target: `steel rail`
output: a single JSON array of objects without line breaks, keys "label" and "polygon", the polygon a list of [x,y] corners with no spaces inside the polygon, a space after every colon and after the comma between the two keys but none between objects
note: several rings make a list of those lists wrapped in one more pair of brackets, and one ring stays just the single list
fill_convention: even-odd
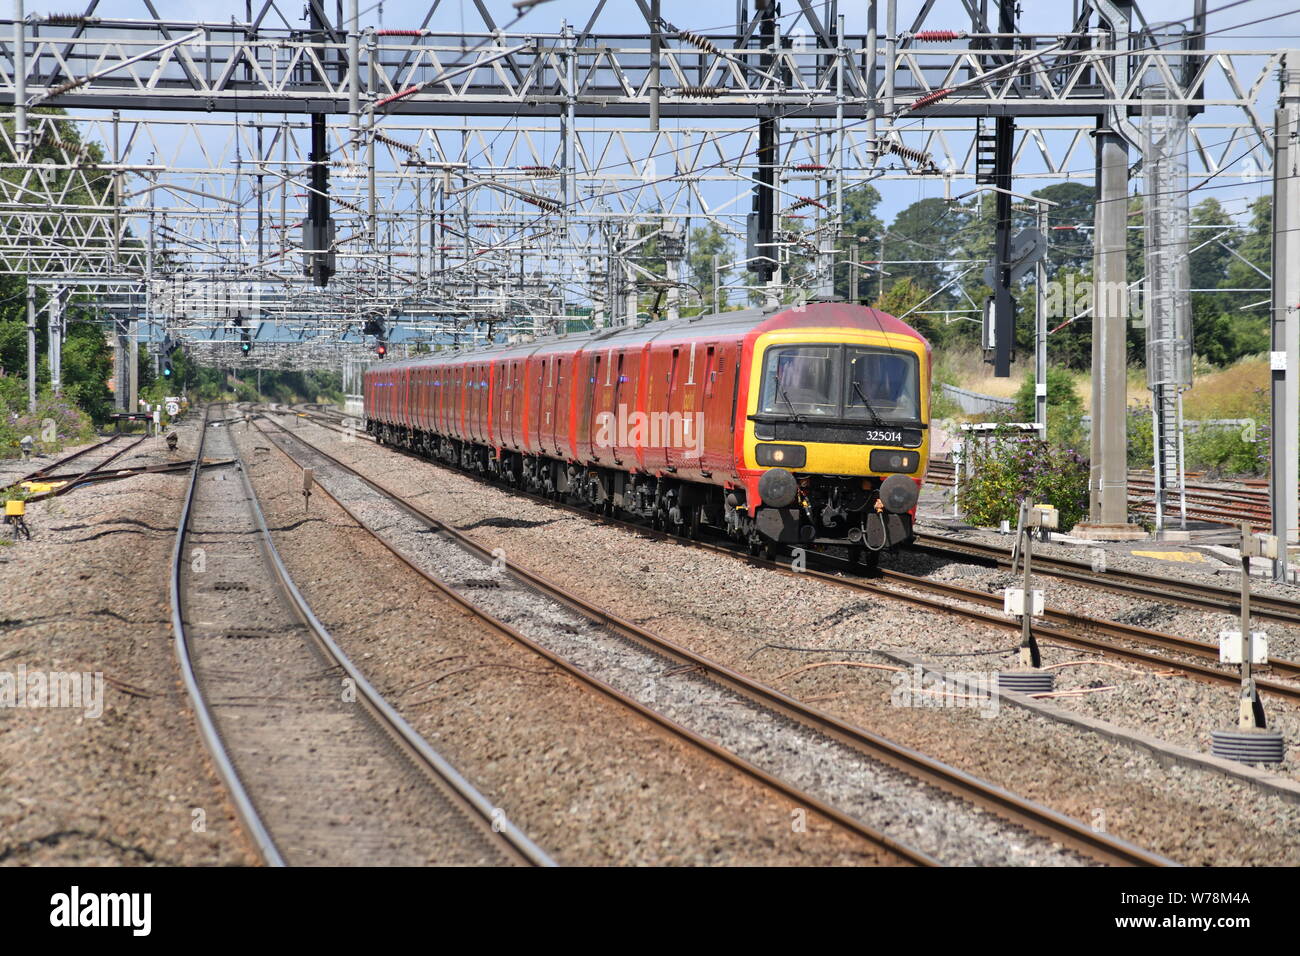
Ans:
[{"label": "steel rail", "polygon": [[[115,434],[100,442],[93,444],[48,464],[37,470],[16,480],[6,487],[19,487],[23,482],[49,480],[53,471],[91,452],[102,450],[124,435]],[[56,496],[70,490],[89,476],[103,468],[122,455],[136,447],[149,436],[145,435],[88,469],[78,473],[69,480],[67,485],[31,499]]]},{"label": "steel rail", "polygon": [[[830,805],[757,767],[737,755],[645,705],[523,634],[510,624],[495,617],[469,600],[437,576],[416,564],[386,537],[364,522],[355,511],[318,483],[316,487],[400,561],[460,607],[507,638],[527,648],[615,702],[637,713],[680,739],[743,772],[765,786],[813,810],[846,829],[916,865],[937,866],[942,864],[926,854],[892,839]],[[404,500],[375,488],[376,492],[387,497],[399,508],[438,531],[446,530],[444,526]],[[305,447],[368,483],[367,479],[309,443],[299,439]],[[271,442],[291,462],[301,469],[301,464],[277,444]],[[294,438],[299,438],[279,423],[266,419]],[[517,565],[508,565],[511,572],[519,570]],[[491,561],[495,556],[487,554],[486,559]]]},{"label": "steel rail", "polygon": [[[1056,811],[1037,804],[863,728],[857,727],[648,631],[596,605],[515,562],[506,561],[507,569],[529,586],[629,640],[703,674],[716,683],[783,716],[838,741],[869,757],[949,794],[994,812],[1001,818],[1052,839],[1105,863],[1127,865],[1170,865],[1172,861],[1117,838],[1103,834]],[[270,417],[263,419],[316,455],[360,481],[422,523],[489,563],[497,556],[469,536],[434,517],[374,479],[329,454]],[[332,495],[341,508],[409,566],[479,616],[483,613],[411,562]],[[586,682],[605,690],[604,684],[521,635],[520,639]],[[728,761],[790,793],[790,787],[732,754]],[[677,733],[680,726],[633,701],[638,710]],[[857,822],[832,808],[818,809],[838,820]],[[813,798],[796,790],[792,795],[807,802]],[[897,845],[881,844],[897,851]]]},{"label": "steel rail", "polygon": [[26,481],[33,481],[45,477],[54,469],[65,465],[95,450],[102,449],[123,436],[121,433],[109,436],[102,441],[87,446],[56,460],[17,480],[14,484],[19,484]]},{"label": "steel rail", "polygon": [[181,569],[184,563],[184,544],[189,528],[190,517],[195,497],[212,406],[207,406],[199,423],[200,434],[178,525],[173,551],[169,588],[172,627],[182,679],[194,713],[200,734],[235,806],[236,811],[257,853],[266,865],[281,867],[286,864],[256,809],[225,748],[219,731],[197,680],[185,627],[181,582]]},{"label": "steel rail", "polygon": [[[1155,667],[1178,670],[1195,679],[1235,686],[1240,682],[1239,675],[1194,662],[1176,660],[1088,636],[1092,632],[1122,640],[1168,648],[1202,659],[1219,659],[1218,647],[1209,643],[1048,608],[1046,617],[1052,624],[1035,626],[1035,634],[1085,649],[1118,656]],[[980,612],[871,584],[866,580],[822,573],[812,569],[795,572],[787,565],[743,553],[733,547],[692,539],[616,517],[594,514],[586,509],[513,488],[508,490],[544,504],[639,533],[745,559],[760,566],[811,576],[839,586],[895,597],[925,608],[956,614],[1004,629],[1019,631],[1019,623],[1003,616]],[[904,585],[985,606],[1000,607],[1003,601],[997,595],[882,569],[877,574]],[[1262,676],[1256,678],[1258,686],[1284,698],[1300,702],[1300,688]],[[1235,613],[1236,604],[1214,603],[1210,599],[1189,597],[1177,602],[1192,607]],[[1278,659],[1269,662],[1283,677],[1300,681],[1300,662]],[[1052,574],[1053,563],[1065,561],[1034,555],[1035,573]],[[838,567],[841,571],[849,570],[847,563],[828,555],[816,554],[816,559]],[[1268,601],[1257,607],[1258,598],[1252,597],[1252,607],[1267,617]],[[1120,593],[1133,593],[1137,585],[1112,587]],[[1165,599],[1164,592],[1138,592]],[[344,431],[326,422],[321,427]],[[1004,554],[1004,563],[1009,565],[1009,554]],[[485,481],[481,476],[458,472]],[[918,540],[933,536],[917,535]],[[1284,599],[1273,599],[1283,605]]]},{"label": "steel rail", "polygon": [[435,786],[467,815],[505,855],[523,864],[554,868],[556,862],[511,821],[448,761],[429,744],[384,698],[356,667],[315,614],[295,584],[278,551],[236,443],[231,441],[251,509],[257,523],[265,553],[271,561],[282,589],[289,597],[291,606],[308,628],[322,653],[330,664],[341,669],[352,682],[360,701],[375,724],[386,733],[414,765],[431,779]]},{"label": "steel rail", "polygon": [[[1044,575],[1069,580],[1116,593],[1149,597],[1197,609],[1234,614],[1240,609],[1238,591],[1206,584],[1178,582],[1143,572],[1124,570],[1094,571],[1089,564],[1035,553],[1033,560],[1034,571]],[[922,533],[916,536],[916,550],[938,556],[949,556],[954,553],[978,557],[1006,567],[1010,566],[1010,552],[997,546],[967,541],[956,541],[937,535]],[[1273,596],[1251,594],[1252,616],[1300,626],[1300,602]]]},{"label": "steel rail", "polygon": [[[113,469],[109,471],[98,471],[83,482],[87,484],[117,480],[149,474],[162,474],[174,472],[188,472],[194,464],[194,459],[152,465]],[[204,461],[199,465],[203,468],[225,467],[235,463],[233,459],[222,459],[224,460]],[[80,473],[47,474],[45,481],[68,481],[78,477]]]},{"label": "steel rail", "polygon": [[[1177,660],[1089,636],[1089,632],[1109,635],[1117,639],[1171,648],[1202,659],[1218,659],[1218,646],[1188,638],[1146,630],[1123,624],[1050,609],[1047,618],[1055,624],[1035,625],[1035,634],[1084,649],[1112,655],[1162,669],[1173,669],[1197,680],[1235,686],[1240,685],[1239,675],[1195,662]],[[733,547],[690,538],[620,518],[595,514],[582,508],[511,487],[510,492],[599,522],[688,546],[745,559],[751,563],[786,573],[807,575],[838,586],[897,598],[924,608],[962,616],[974,621],[1018,632],[1021,624],[1008,618],[872,584],[868,580],[820,572],[813,569],[795,571],[786,564],[746,554]],[[1001,597],[984,592],[882,569],[877,574],[907,586],[982,605],[1001,607]],[[1257,685],[1285,699],[1300,702],[1300,688],[1258,675]],[[1270,661],[1284,676],[1300,681],[1300,662],[1285,660]],[[815,554],[815,559],[852,573],[847,563],[825,554]],[[1034,555],[1035,573],[1053,560]],[[457,472],[491,484],[486,478],[466,472]],[[330,424],[322,424],[333,431],[346,431]],[[1224,606],[1212,605],[1213,610],[1224,610]],[[410,455],[402,449],[389,449]]]},{"label": "steel rail", "polygon": [[[1084,649],[1125,658],[1156,667],[1183,672],[1190,677],[1235,688],[1240,686],[1241,675],[1192,661],[1174,659],[1091,636],[1089,632],[1109,634],[1112,638],[1168,648],[1200,658],[1218,660],[1218,646],[1195,640],[1088,617],[1047,609],[1044,616],[1048,624],[1034,624],[1033,633],[1040,639],[1047,638]],[[809,569],[800,573],[852,589],[897,597],[920,606],[962,616],[974,621],[1017,633],[1021,630],[1020,622],[998,613],[988,613],[878,585],[868,581],[842,577]],[[902,586],[928,591],[941,597],[996,607],[1003,605],[1001,597],[984,592],[882,569],[881,577],[898,582]],[[1300,686],[1256,675],[1258,688],[1300,704]],[[1300,680],[1300,663],[1287,660],[1270,660],[1271,665],[1294,680]]]},{"label": "steel rail", "polygon": [[[1267,528],[1270,515],[1267,494],[1256,491],[1233,489],[1222,489],[1200,484],[1188,484],[1186,493],[1188,517],[1212,523],[1233,527],[1246,520],[1257,528]],[[1129,506],[1135,513],[1154,514],[1154,485],[1152,479],[1130,474]],[[951,487],[955,484],[954,470],[950,462],[932,461],[927,466],[924,480],[937,487]]]}]

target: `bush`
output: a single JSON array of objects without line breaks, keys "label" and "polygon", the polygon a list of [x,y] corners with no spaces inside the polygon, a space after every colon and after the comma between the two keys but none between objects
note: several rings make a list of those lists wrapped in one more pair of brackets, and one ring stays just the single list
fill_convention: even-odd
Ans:
[{"label": "bush", "polygon": [[1126,411],[1127,423],[1127,466],[1133,469],[1152,469],[1154,450],[1153,417],[1151,403],[1133,402],[1129,404]]},{"label": "bush", "polygon": [[1257,427],[1207,427],[1187,432],[1185,438],[1185,464],[1188,471],[1206,471],[1210,477],[1231,476],[1260,476],[1267,473],[1270,459],[1269,427],[1264,425]]},{"label": "bush", "polygon": [[34,440],[33,451],[39,453],[54,453],[66,445],[88,442],[94,438],[94,428],[89,416],[65,397],[56,397],[47,392],[38,398],[35,412],[29,413],[26,409],[26,397],[24,392],[19,408],[6,405],[0,427],[0,457],[15,457],[21,453],[19,442],[24,435],[31,435]]},{"label": "bush", "polygon": [[[1048,366],[1046,377],[1049,425],[1054,414],[1078,418],[1082,413],[1082,401],[1076,391],[1074,377],[1065,369],[1055,366]],[[1017,421],[1034,422],[1036,412],[1034,371],[1029,369],[1015,395]]]},{"label": "bush", "polygon": [[985,440],[967,442],[968,470],[963,477],[957,500],[958,508],[969,522],[978,526],[995,526],[1004,520],[1016,524],[1021,502],[1027,499],[1033,504],[1051,504],[1059,510],[1061,530],[1068,530],[1087,514],[1089,463],[1073,448],[1022,436],[1009,431]]},{"label": "bush", "polygon": [[[1215,408],[1202,403],[1197,406],[1198,416],[1188,414],[1185,406],[1185,421],[1195,421],[1202,415],[1206,418],[1238,418],[1251,420],[1252,424],[1245,426],[1207,426],[1186,429],[1184,435],[1184,462],[1187,471],[1204,471],[1213,476],[1258,476],[1267,473],[1270,453],[1269,398],[1267,390],[1261,387],[1244,388],[1237,382],[1230,402]],[[1153,455],[1153,426],[1151,404],[1135,403],[1128,408],[1128,467],[1151,470]]]}]

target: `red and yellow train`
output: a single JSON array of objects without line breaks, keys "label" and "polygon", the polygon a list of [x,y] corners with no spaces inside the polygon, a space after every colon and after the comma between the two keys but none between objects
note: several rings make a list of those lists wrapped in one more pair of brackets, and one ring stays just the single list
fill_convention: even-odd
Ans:
[{"label": "red and yellow train", "polygon": [[839,303],[817,303],[777,310],[738,311],[433,355],[374,366],[364,376],[366,427],[379,440],[493,476],[523,488],[641,517],[659,526],[695,534],[706,524],[771,555],[781,545],[845,545],[855,559],[909,540],[928,450],[930,346],[922,336],[899,319],[871,308]]}]

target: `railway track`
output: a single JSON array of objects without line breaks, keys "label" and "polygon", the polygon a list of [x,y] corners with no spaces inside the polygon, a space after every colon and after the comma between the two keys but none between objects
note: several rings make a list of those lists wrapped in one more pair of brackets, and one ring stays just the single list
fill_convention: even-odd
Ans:
[{"label": "railway track", "polygon": [[[267,865],[427,863],[553,865],[552,860],[424,741],[368,683],[317,619],[284,567],[224,419],[210,421],[211,407],[200,422],[200,437],[175,541],[170,587],[173,629],[183,680],[202,736],[256,853]],[[238,463],[234,472],[201,469],[203,451],[211,443]]]},{"label": "railway track", "polygon": [[[1268,492],[1264,490],[1221,488],[1189,481],[1186,494],[1188,519],[1235,526],[1247,521],[1255,530],[1266,531],[1272,526]],[[1129,507],[1137,514],[1155,516],[1154,479],[1141,473],[1132,473],[1127,477],[1130,490]],[[941,487],[952,487],[954,483],[954,465],[950,462],[934,459],[927,465],[926,482]],[[1178,501],[1175,496],[1166,507],[1166,514],[1175,514],[1178,509]]]},{"label": "railway track", "polygon": [[[1175,670],[1195,679],[1234,688],[1240,686],[1240,673],[1217,666],[1220,652],[1216,644],[1048,608],[1033,630],[1036,637],[1157,667]],[[884,588],[873,582],[805,570],[835,584],[869,592],[895,595],[927,608],[944,611],[1018,634],[1022,624],[1000,612],[1004,602],[1000,595],[881,568],[879,578],[897,586]],[[1276,677],[1255,675],[1260,690],[1294,703],[1300,703],[1300,686],[1276,678],[1300,682],[1300,662],[1272,658],[1267,666]],[[1179,657],[1169,657],[1145,648],[1175,652]],[[994,612],[980,611],[979,607],[996,608]],[[934,597],[916,594],[918,590]],[[840,568],[848,570],[846,561]]]},{"label": "railway track", "polygon": [[[1087,563],[1034,553],[1033,568],[1035,573],[1129,596],[1162,601],[1209,612],[1235,614],[1238,610],[1239,594],[1236,590],[1205,584],[1180,582],[1153,574],[1123,570],[1096,571]],[[925,533],[916,535],[917,550],[939,557],[960,557],[1005,567],[1010,567],[1011,551],[996,546]],[[1251,595],[1252,617],[1300,626],[1300,601],[1265,595]]]},{"label": "railway track", "polygon": [[[956,802],[946,813],[965,812],[972,806],[991,812],[1014,828],[1065,846],[1087,858],[1110,864],[1161,865],[1169,861],[1070,819],[812,707],[649,632],[488,549],[273,419],[265,419],[274,430],[261,431],[301,467],[313,467],[318,482],[330,475],[352,488],[352,506],[325,489],[345,512],[399,558],[463,606],[481,616],[498,607],[503,589],[528,593],[550,605],[544,616],[563,631],[604,634],[595,647],[561,639],[561,648],[505,624],[503,630],[585,682],[624,703],[807,806],[919,863],[948,862],[936,847],[907,847],[859,819],[854,799],[862,795],[862,783],[848,796],[827,781],[861,780],[864,766],[882,768],[888,775],[872,784],[886,793],[897,788],[897,774],[907,778],[911,794],[917,782]],[[389,538],[403,514],[426,553],[431,539],[461,555],[438,558],[451,572],[432,574]],[[628,660],[632,685],[652,675],[659,703],[651,708],[628,690],[628,677],[607,661]],[[799,752],[826,761],[810,768],[766,760],[772,750],[796,745]],[[745,719],[741,725],[718,725],[717,704]],[[776,731],[756,749],[741,738],[755,729]],[[503,574],[490,589],[483,586],[485,570],[504,563]],[[470,586],[458,588],[447,579],[458,577]],[[483,593],[494,595],[493,602],[480,599]]]},{"label": "railway track", "polygon": [[[10,487],[17,487],[26,482],[58,481],[62,483],[49,491],[33,495],[28,499],[33,501],[62,495],[92,479],[114,461],[136,448],[148,438],[145,434],[128,443],[119,444],[119,440],[130,436],[115,434],[102,441],[56,460],[18,479]],[[78,462],[77,469],[65,475],[54,477],[57,471],[74,462]],[[87,467],[85,456],[90,456],[91,462]]]},{"label": "railway track", "polygon": [[[642,534],[734,556],[784,573],[811,576],[838,587],[904,600],[919,607],[952,615],[1019,634],[1020,622],[1001,613],[1003,599],[998,595],[882,568],[874,579],[857,577],[848,563],[827,555],[809,556],[829,571],[806,568],[796,571],[786,563],[774,562],[746,554],[733,545],[686,538],[620,518],[595,515],[586,509],[513,489],[537,502]],[[1189,678],[1225,686],[1240,686],[1239,673],[1218,666],[1219,650],[1216,644],[1048,608],[1044,623],[1034,625],[1037,637],[1183,674]],[[1077,575],[1071,579],[1154,600],[1173,600],[1199,609],[1234,614],[1237,610],[1235,592],[1224,590],[1210,596],[1201,585],[1176,585],[1151,575],[1130,574],[1116,579],[1085,571],[1086,565],[1034,555],[1034,572],[1049,575]],[[1300,662],[1274,658],[1269,665],[1274,677],[1256,673],[1256,683],[1263,692],[1300,704],[1300,687],[1285,681],[1300,681]],[[1300,606],[1282,599],[1252,597],[1253,615],[1300,624]],[[943,553],[933,545],[935,536],[917,535],[931,553]],[[970,546],[969,553],[988,557],[986,546]],[[1009,552],[1000,553],[1004,564],[1010,565]],[[320,422],[325,427],[342,432],[329,422]],[[1158,653],[1171,651],[1178,657]]]}]

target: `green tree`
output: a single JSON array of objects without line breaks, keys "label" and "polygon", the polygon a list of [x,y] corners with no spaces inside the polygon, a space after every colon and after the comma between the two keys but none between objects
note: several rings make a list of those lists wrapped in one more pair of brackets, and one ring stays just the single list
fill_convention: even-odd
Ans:
[{"label": "green tree", "polygon": [[899,317],[904,317],[904,321],[911,325],[928,338],[932,338],[934,333],[933,324],[930,318],[911,311],[921,305],[928,293],[910,276],[906,276],[889,286],[883,295],[872,304],[883,312]]},{"label": "green tree", "polygon": [[[717,255],[719,264],[724,265],[734,260],[733,247],[727,234],[714,222],[691,230],[687,258],[687,265],[691,279],[702,292],[702,309],[706,312],[711,311],[714,291],[713,257]],[[724,286],[729,280],[731,269],[721,269],[719,275],[719,286]],[[720,287],[718,297],[720,308],[727,309],[727,291]]]},{"label": "green tree", "polygon": [[844,192],[843,237],[836,245],[838,252],[833,286],[836,295],[849,300],[869,300],[875,273],[864,269],[858,270],[858,289],[849,289],[852,271],[847,261],[874,260],[884,226],[876,211],[881,199],[880,193],[872,185],[863,185]]}]

